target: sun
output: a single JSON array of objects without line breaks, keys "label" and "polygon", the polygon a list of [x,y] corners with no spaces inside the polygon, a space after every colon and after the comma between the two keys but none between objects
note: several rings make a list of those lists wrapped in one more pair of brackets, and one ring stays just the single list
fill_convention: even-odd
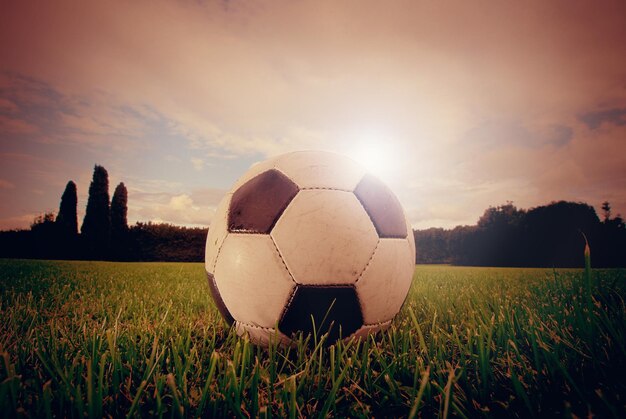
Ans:
[{"label": "sun", "polygon": [[371,135],[365,135],[357,141],[351,154],[351,157],[366,168],[372,174],[384,177],[392,171],[393,167],[390,148],[392,144],[382,136],[375,136]]}]

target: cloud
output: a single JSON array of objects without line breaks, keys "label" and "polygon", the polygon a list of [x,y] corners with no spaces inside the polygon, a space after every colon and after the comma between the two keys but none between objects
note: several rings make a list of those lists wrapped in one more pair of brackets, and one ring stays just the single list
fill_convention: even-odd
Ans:
[{"label": "cloud", "polygon": [[214,188],[200,188],[192,190],[191,196],[196,204],[201,206],[210,207],[216,207],[227,192],[226,190]]},{"label": "cloud", "polygon": [[183,185],[170,181],[150,179],[130,178],[127,183],[128,187],[128,214],[129,222],[146,221],[161,222],[179,225],[205,227],[209,225],[216,207],[225,194],[226,190],[215,188],[196,188],[182,193]]},{"label": "cloud", "polygon": [[131,214],[139,220],[169,223],[178,225],[207,227],[210,223],[215,211],[216,204],[210,206],[204,205],[200,205],[194,201],[190,195],[186,194],[176,194],[178,195],[163,196],[161,202],[152,202],[148,205],[144,205],[142,201],[129,203],[129,219]]},{"label": "cloud", "polygon": [[4,179],[0,179],[0,189],[14,189],[15,187],[16,186],[12,183]]},{"label": "cloud", "polygon": [[[359,14],[351,4],[320,5],[315,2],[286,3],[224,7],[218,3],[140,2],[90,5],[74,4],[72,16],[59,7],[26,4],[7,8],[13,18],[6,27],[7,44],[24,45],[15,51],[3,51],[16,70],[28,71],[69,90],[88,91],[96,85],[122,103],[148,102],[187,133],[192,145],[240,153],[269,153],[290,148],[284,139],[290,130],[314,130],[335,133],[375,118],[413,133],[461,129],[465,118],[495,113],[520,118],[558,108],[565,111],[599,99],[616,80],[599,77],[623,50],[615,35],[624,32],[617,11],[609,7],[581,6],[565,8],[536,2],[533,7],[491,6],[488,14],[477,14],[475,5],[426,5],[402,1],[383,7],[373,2],[359,3]],[[602,16],[602,24],[590,30],[587,15]],[[38,31],[35,37],[21,22],[27,19]],[[459,39],[456,30],[461,22],[465,32]],[[572,37],[580,37],[575,49],[570,47]],[[153,27],[168,27],[168,31],[154,33]],[[579,63],[579,56],[594,57]],[[292,141],[300,148],[301,137]],[[558,10],[559,20],[551,17]]]},{"label": "cloud", "polygon": [[580,115],[579,119],[591,129],[598,129],[603,124],[611,124],[621,126],[626,125],[626,108],[613,108],[604,110],[588,112]]},{"label": "cloud", "polygon": [[7,99],[0,97],[0,112],[3,113],[13,113],[17,111],[18,109],[17,105],[11,101]]},{"label": "cloud", "polygon": [[10,113],[6,115],[0,114],[0,138],[9,139],[8,134],[39,134],[27,136],[32,142],[41,143],[67,145],[93,150],[111,150],[127,152],[135,150],[144,150],[149,146],[145,136],[153,134],[155,130],[159,130],[168,123],[163,117],[147,106],[142,104],[128,105],[120,103],[113,97],[103,92],[91,91],[81,95],[71,95],[62,92],[45,81],[19,74],[5,73],[4,77],[8,82],[8,86],[0,86],[0,100],[12,105]]},{"label": "cloud", "polygon": [[572,140],[574,131],[573,132],[573,128],[565,125],[554,124],[546,127],[544,129],[540,134],[541,138],[543,139],[542,144],[549,144],[557,146],[564,146]]},{"label": "cloud", "polygon": [[0,115],[0,133],[21,134],[29,134],[37,132],[39,130],[38,127],[22,119],[7,117],[9,116]]},{"label": "cloud", "polygon": [[195,170],[199,171],[203,171],[202,170],[205,164],[205,162],[203,159],[199,158],[191,158],[191,162]]},{"label": "cloud", "polygon": [[50,187],[50,186],[65,185],[64,182],[51,174],[67,173],[69,171],[70,163],[62,159],[39,155],[32,153],[5,152],[5,153],[0,152],[0,161],[4,162],[0,169],[0,173],[5,173],[4,179],[9,178],[11,183],[18,184],[18,180],[27,179],[34,181],[35,185]]},{"label": "cloud", "polygon": [[[72,16],[57,7],[26,4],[6,10],[13,16],[6,28],[7,39],[25,47],[5,52],[16,71],[35,73],[68,91],[90,92],[95,84],[113,100],[126,104],[150,103],[191,146],[215,152],[268,155],[310,144],[302,132],[313,131],[325,133],[316,143],[332,144],[344,131],[374,120],[399,129],[416,140],[422,134],[450,141],[468,128],[464,120],[516,118],[524,125],[538,114],[550,114],[546,125],[560,123],[554,109],[567,114],[613,90],[617,78],[600,77],[609,62],[615,64],[616,50],[624,50],[614,35],[625,32],[611,7],[569,7],[565,9],[537,2],[533,7],[491,6],[489,14],[477,14],[474,5],[426,5],[402,1],[383,7],[373,2],[360,2],[358,14],[350,4],[320,5],[316,2],[280,3],[225,7],[219,3],[140,2],[88,5],[74,4]],[[18,23],[26,19],[39,29],[37,38]],[[602,15],[602,24],[590,31],[588,15]],[[456,34],[460,21],[465,31],[460,39]],[[572,37],[581,37],[575,48],[570,47]],[[154,33],[153,27],[168,27],[168,31]],[[580,64],[579,56],[594,57]],[[561,18],[550,17],[556,10]]]},{"label": "cloud", "polygon": [[538,123],[534,122],[522,123],[518,121],[496,120],[489,120],[469,130],[463,137],[463,143],[470,149],[475,149],[480,151],[497,147],[542,147],[546,145],[553,145],[559,147],[566,145],[573,138],[573,129],[569,126],[551,123],[547,124]]},{"label": "cloud", "polygon": [[180,211],[181,210],[185,210],[189,208],[193,208],[193,200],[189,196],[185,194],[180,195],[172,196],[169,202],[168,207],[174,210]]}]

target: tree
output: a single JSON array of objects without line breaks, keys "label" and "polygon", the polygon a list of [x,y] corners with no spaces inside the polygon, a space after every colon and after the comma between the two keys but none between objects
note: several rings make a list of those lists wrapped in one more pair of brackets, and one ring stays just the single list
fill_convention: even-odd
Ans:
[{"label": "tree", "polygon": [[450,263],[452,259],[449,251],[448,242],[450,233],[442,228],[429,228],[431,229],[413,231],[414,238],[416,247],[419,251],[416,250],[416,262],[429,264],[436,263]]},{"label": "tree", "polygon": [[180,227],[168,224],[141,223],[139,222],[130,228],[129,233],[129,242],[131,246],[131,253],[129,259],[141,261],[183,261],[198,262],[204,260],[204,249],[208,229]]},{"label": "tree", "polygon": [[46,212],[46,213],[36,216],[31,224],[31,230],[46,229],[50,230],[54,228],[53,227],[55,220],[55,216],[53,212]]},{"label": "tree", "polygon": [[520,264],[519,256],[523,254],[520,248],[521,238],[520,223],[524,218],[525,212],[516,208],[511,201],[507,201],[507,203],[496,207],[489,207],[480,218],[477,223],[477,228],[472,237],[473,244],[474,264],[494,266],[508,266]]},{"label": "tree", "polygon": [[116,188],[113,195],[111,203],[111,245],[111,256],[117,260],[128,260],[130,256],[129,254],[128,232],[129,230],[127,220],[127,190],[124,183],[120,183]]},{"label": "tree", "polygon": [[609,202],[607,201],[606,201],[602,203],[602,207],[604,218],[604,223],[608,223],[609,219],[610,221],[611,213],[611,207]]},{"label": "tree", "polygon": [[96,165],[94,169],[93,178],[89,188],[89,194],[85,217],[81,229],[82,236],[85,244],[88,257],[94,258],[102,258],[107,256],[111,235],[111,218],[109,201],[108,182],[108,173],[104,167]]},{"label": "tree", "polygon": [[528,260],[527,265],[539,266],[582,267],[584,263],[582,256],[585,243],[582,233],[586,236],[592,249],[598,249],[598,231],[601,223],[593,207],[583,203],[560,201],[544,206],[540,206],[529,210],[523,220],[524,244],[523,253]]},{"label": "tree", "polygon": [[58,230],[61,237],[75,237],[78,233],[77,210],[77,190],[76,185],[73,181],[69,181],[62,196],[58,215],[56,219],[57,230]]},{"label": "tree", "polygon": [[31,257],[51,259],[58,258],[59,251],[59,247],[56,241],[56,226],[54,213],[48,212],[35,218],[31,225],[30,236],[32,241],[30,248]]},{"label": "tree", "polygon": [[127,203],[128,199],[127,190],[123,182],[116,186],[111,203],[111,229],[113,237],[122,237],[128,232],[127,211]]},{"label": "tree", "polygon": [[519,224],[520,219],[524,216],[524,210],[519,210],[513,205],[512,201],[507,201],[507,203],[496,207],[489,207],[479,219],[477,223],[478,227],[483,228],[499,228],[503,226],[515,226]]}]

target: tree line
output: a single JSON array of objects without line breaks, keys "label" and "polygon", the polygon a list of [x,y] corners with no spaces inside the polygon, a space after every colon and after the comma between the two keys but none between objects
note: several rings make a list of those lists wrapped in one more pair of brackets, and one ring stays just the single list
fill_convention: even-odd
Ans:
[{"label": "tree line", "polygon": [[509,202],[503,205],[488,208],[474,226],[461,226],[451,229],[433,228],[414,231],[416,246],[416,259],[418,263],[447,263],[459,265],[482,266],[553,267],[582,267],[584,263],[583,252],[586,241],[590,245],[594,267],[626,267],[626,230],[624,221],[620,215],[611,218],[610,202],[604,202],[602,206],[603,216],[601,220],[592,206],[582,203],[559,201],[527,210],[519,209]]},{"label": "tree line", "polygon": [[117,185],[110,200],[108,173],[104,167],[96,165],[90,185],[87,205],[84,218],[79,233],[77,209],[77,187],[73,181],[69,181],[62,195],[57,217],[52,213],[43,214],[34,220],[29,230],[6,231],[0,232],[0,257],[21,258],[57,259],[109,260],[122,261],[201,261],[204,256],[204,245],[208,229],[179,227],[167,224],[139,223],[129,227],[127,219],[128,192],[123,182]]},{"label": "tree line", "polygon": [[[610,204],[606,202],[602,205],[603,219],[599,218],[592,206],[582,203],[559,201],[527,210],[517,208],[511,202],[487,209],[474,226],[461,226],[451,229],[434,228],[414,231],[417,263],[445,263],[461,265],[494,266],[578,267],[583,265],[583,251],[586,241],[590,244],[594,267],[626,267],[626,228],[621,215],[612,217]],[[47,213],[35,219],[29,230],[8,231],[0,232],[0,257],[23,258],[135,261],[203,261],[207,229],[182,227],[169,224],[139,223],[129,227],[127,219],[128,192],[123,182],[117,185],[110,200],[108,173],[104,167],[95,165],[85,215],[79,232],[78,225],[76,184],[70,179],[62,195],[58,215]]]}]

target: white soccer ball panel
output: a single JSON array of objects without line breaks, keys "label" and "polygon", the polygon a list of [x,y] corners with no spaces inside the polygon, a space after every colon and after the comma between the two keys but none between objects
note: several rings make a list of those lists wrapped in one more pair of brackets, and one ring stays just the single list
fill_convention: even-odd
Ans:
[{"label": "white soccer ball panel", "polygon": [[391,320],[385,322],[373,325],[364,325],[347,338],[344,340],[348,341],[353,338],[357,339],[363,339],[368,337],[366,336],[382,331],[387,330],[390,326],[392,322]]},{"label": "white soccer ball panel", "polygon": [[220,248],[224,240],[228,233],[228,209],[232,195],[233,194],[227,194],[219,203],[210,224],[205,249],[205,267],[207,272],[214,273],[215,262]]},{"label": "white soccer ball panel", "polygon": [[302,151],[285,154],[277,158],[275,162],[275,168],[284,173],[302,189],[315,188],[326,188],[353,191],[356,186],[365,173],[365,170],[356,162],[346,157],[336,153],[317,151]]},{"label": "white soccer ball panel", "polygon": [[263,346],[269,346],[271,342],[283,346],[287,346],[293,343],[293,341],[282,333],[274,328],[261,328],[236,321],[235,324],[236,331],[239,336],[247,335],[252,343]]},{"label": "white soccer ball panel", "polygon": [[234,192],[240,187],[251,179],[264,172],[273,169],[275,165],[276,158],[270,158],[260,162],[253,163],[250,167],[234,184],[231,189],[231,192]]},{"label": "white soccer ball panel", "polygon": [[365,267],[379,240],[375,229],[365,210],[352,192],[332,190],[301,190],[282,214],[271,233],[280,252],[295,281],[300,284],[320,285],[335,284],[351,284],[355,282]]},{"label": "white soccer ball panel", "polygon": [[275,327],[295,285],[280,257],[270,236],[257,234],[239,234],[231,233],[226,238],[219,253],[215,269],[215,280],[220,294],[224,303],[235,320],[257,326],[268,328]]},{"label": "white soccer ball panel", "polygon": [[356,284],[357,293],[361,302],[364,324],[374,324],[392,320],[401,308],[410,287],[415,266],[414,257],[409,242],[405,239],[380,239],[378,246],[368,266]]}]

